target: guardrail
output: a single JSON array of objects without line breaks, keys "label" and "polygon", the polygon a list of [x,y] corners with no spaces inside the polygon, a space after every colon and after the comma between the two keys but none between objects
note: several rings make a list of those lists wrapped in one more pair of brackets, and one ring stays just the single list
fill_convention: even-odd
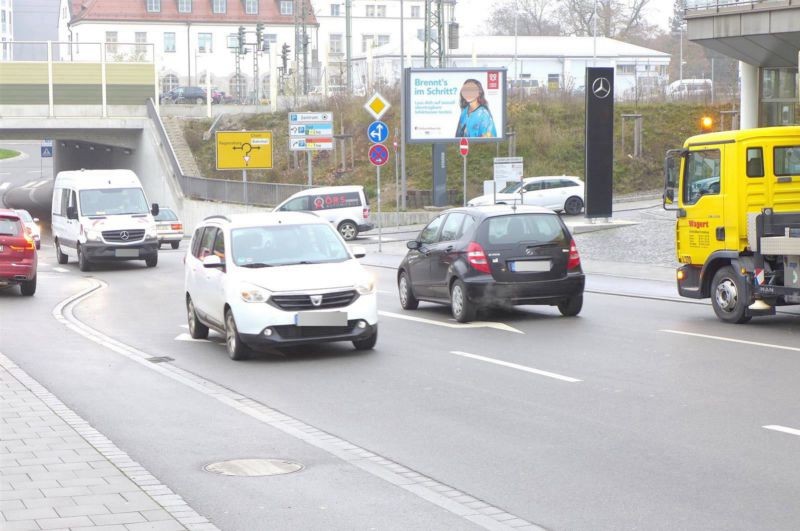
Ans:
[{"label": "guardrail", "polygon": [[304,185],[277,183],[244,182],[185,175],[165,128],[152,99],[148,99],[147,104],[147,114],[153,122],[160,141],[165,148],[173,173],[179,184],[184,197],[201,200],[261,206],[274,206],[299,191],[309,188],[308,184]]},{"label": "guardrail", "polygon": [[757,7],[762,8],[795,6],[800,5],[800,0],[689,0],[686,2],[685,13],[690,14],[705,11],[716,11],[727,8],[736,8],[753,10]]}]

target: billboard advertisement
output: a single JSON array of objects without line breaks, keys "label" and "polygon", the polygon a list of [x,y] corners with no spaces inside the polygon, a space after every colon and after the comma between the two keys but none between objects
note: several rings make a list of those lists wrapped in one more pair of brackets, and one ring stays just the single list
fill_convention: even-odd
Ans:
[{"label": "billboard advertisement", "polygon": [[456,142],[462,137],[468,137],[470,142],[496,142],[502,140],[506,121],[506,70],[495,68],[469,68],[459,69],[449,68],[445,69],[407,69],[405,78],[406,86],[406,142],[411,143]]}]

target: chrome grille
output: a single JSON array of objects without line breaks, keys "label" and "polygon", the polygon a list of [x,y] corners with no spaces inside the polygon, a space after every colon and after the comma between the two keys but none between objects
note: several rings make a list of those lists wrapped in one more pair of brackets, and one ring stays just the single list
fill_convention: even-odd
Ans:
[{"label": "chrome grille", "polygon": [[[105,241],[109,242],[128,243],[139,241],[144,238],[145,230],[143,229],[131,229],[129,230],[123,230],[103,231],[102,235]],[[123,237],[127,233],[127,238]]]},{"label": "chrome grille", "polygon": [[319,306],[313,305],[309,294],[277,295],[273,295],[270,299],[270,303],[283,310],[290,311],[295,311],[319,309],[328,309],[345,307],[349,305],[357,298],[357,294],[355,290],[346,290],[348,291],[335,292],[322,294],[322,300]]}]

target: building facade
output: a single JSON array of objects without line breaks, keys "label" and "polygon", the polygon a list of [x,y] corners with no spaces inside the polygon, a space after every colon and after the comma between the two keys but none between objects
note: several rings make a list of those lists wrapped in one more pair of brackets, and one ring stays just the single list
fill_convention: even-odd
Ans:
[{"label": "building facade", "polygon": [[[269,78],[276,52],[287,45],[291,51],[290,60],[293,64],[300,28],[305,27],[308,64],[316,63],[317,23],[308,0],[62,0],[59,24],[59,40],[70,44],[59,46],[60,59],[65,61],[100,60],[98,47],[91,43],[105,43],[106,61],[135,61],[143,54],[153,53],[162,93],[179,86],[193,85],[204,86],[207,73],[212,87],[242,99],[268,94]],[[244,28],[245,54],[237,54],[240,27]],[[261,29],[262,45],[257,47],[257,29]]]}]

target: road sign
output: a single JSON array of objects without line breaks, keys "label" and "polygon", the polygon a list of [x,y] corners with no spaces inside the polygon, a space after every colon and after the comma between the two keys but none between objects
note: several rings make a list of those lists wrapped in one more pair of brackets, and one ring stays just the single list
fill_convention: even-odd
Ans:
[{"label": "road sign", "polygon": [[385,142],[388,137],[389,132],[389,128],[384,122],[380,121],[373,121],[368,128],[367,135],[370,142],[375,143],[381,143]]},{"label": "road sign", "polygon": [[387,148],[382,144],[375,144],[370,147],[368,155],[371,163],[375,166],[382,166],[388,162],[389,158],[389,153]]},{"label": "road sign", "polygon": [[390,102],[376,92],[367,102],[364,107],[367,111],[375,120],[379,120],[391,106]]},{"label": "road sign", "polygon": [[41,158],[53,158],[53,143],[52,139],[43,139],[41,145]]},{"label": "road sign", "polygon": [[466,137],[462,137],[460,141],[459,148],[460,146],[460,154],[464,157],[468,156],[469,150],[469,142],[467,138]]},{"label": "road sign", "polygon": [[272,169],[273,155],[272,131],[216,131],[216,169],[224,170]]},{"label": "road sign", "polygon": [[306,151],[333,150],[333,112],[313,112],[303,113],[291,112],[289,116],[289,130],[290,140],[289,145],[290,151]]}]

